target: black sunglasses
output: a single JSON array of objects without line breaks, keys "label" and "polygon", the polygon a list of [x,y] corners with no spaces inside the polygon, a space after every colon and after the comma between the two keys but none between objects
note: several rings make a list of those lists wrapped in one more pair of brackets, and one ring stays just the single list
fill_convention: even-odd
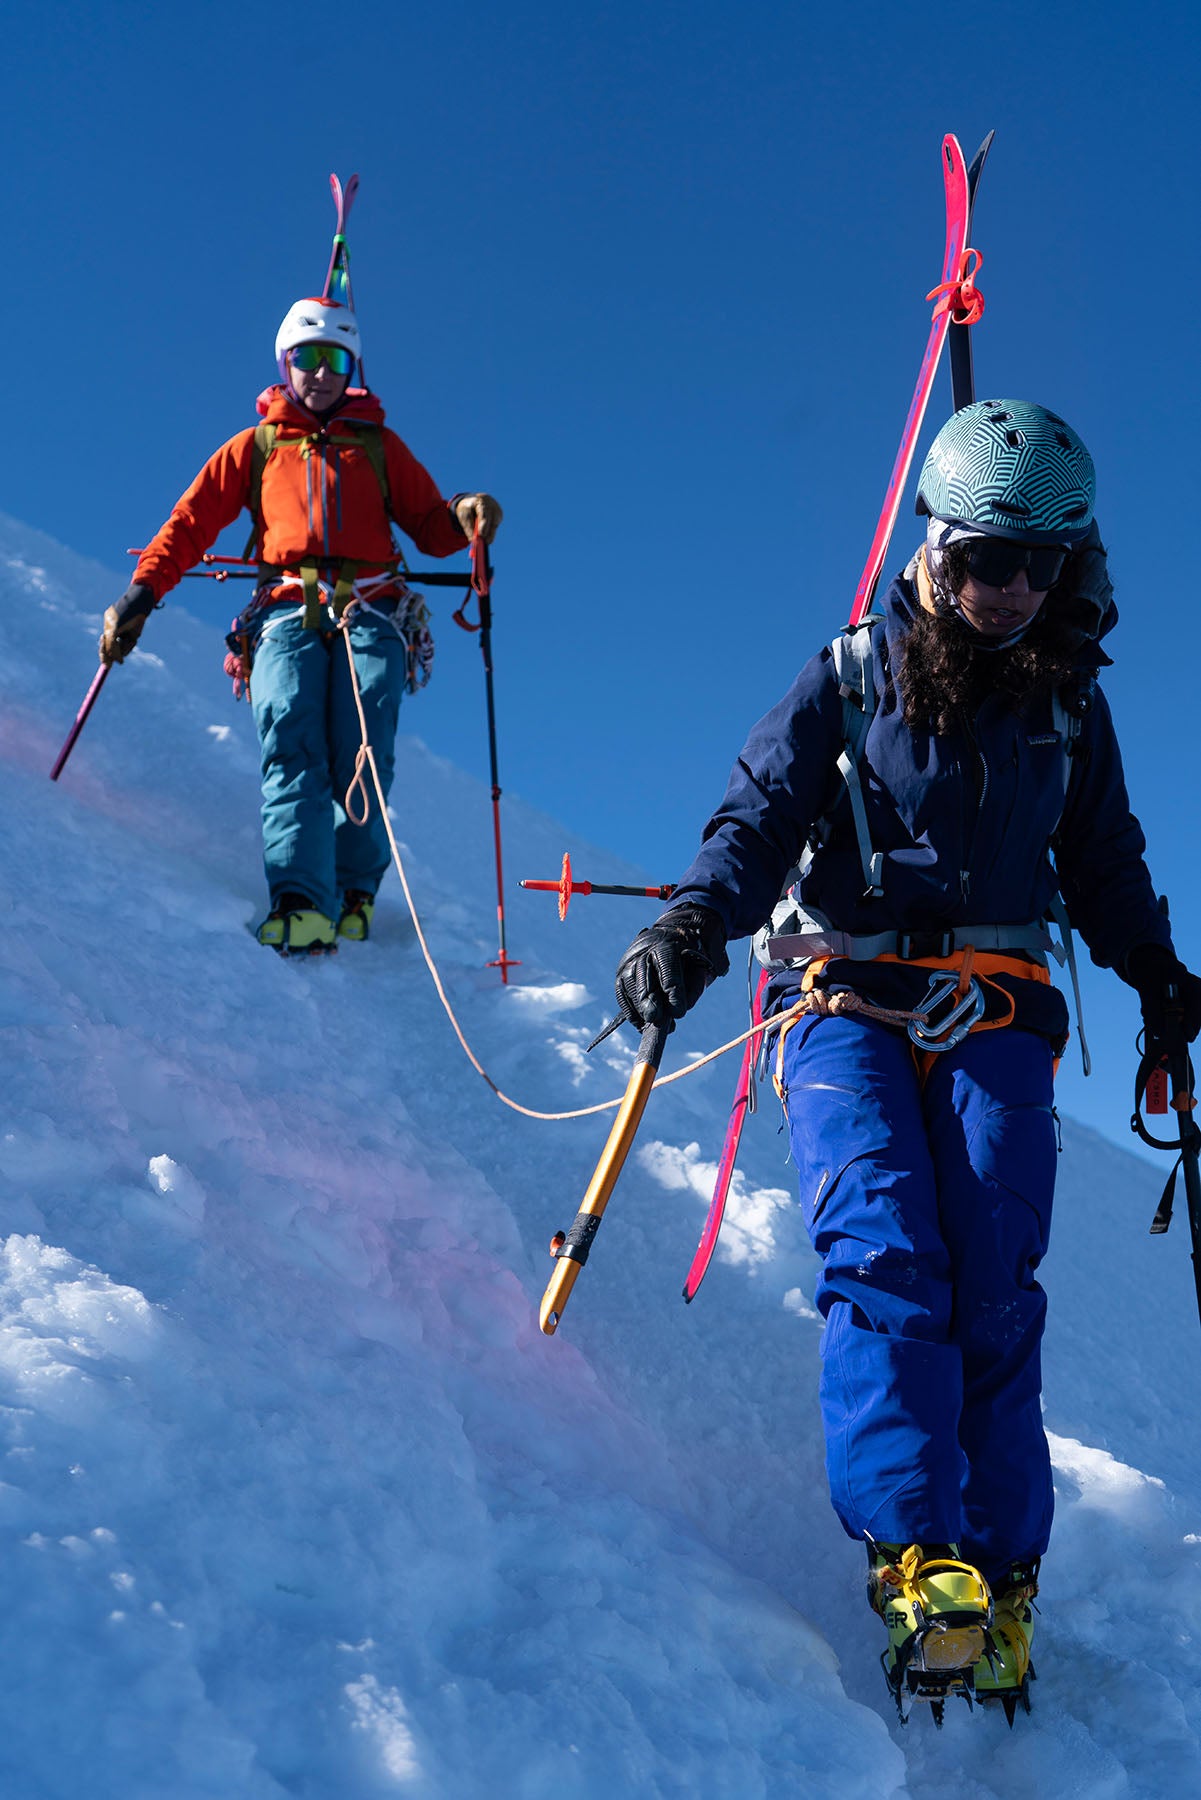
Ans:
[{"label": "black sunglasses", "polygon": [[1026,570],[1030,589],[1037,592],[1049,590],[1060,577],[1068,552],[1065,547],[1056,545],[1031,547],[1003,539],[984,537],[970,540],[967,544],[966,572],[985,586],[1004,588],[1022,568]]}]

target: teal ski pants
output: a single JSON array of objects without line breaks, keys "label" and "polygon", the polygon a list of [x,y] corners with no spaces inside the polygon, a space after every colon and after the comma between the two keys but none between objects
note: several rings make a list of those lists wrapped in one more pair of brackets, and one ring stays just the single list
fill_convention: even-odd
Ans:
[{"label": "teal ski pants", "polygon": [[[289,607],[268,612],[254,651],[251,694],[261,750],[263,855],[272,905],[287,891],[307,896],[315,908],[337,920],[348,889],[374,895],[390,862],[390,847],[369,769],[364,769],[369,810],[365,825],[349,819],[343,803],[353,777],[361,736],[343,636],[327,611],[323,630],[305,630],[300,610]],[[382,605],[377,612],[353,614],[348,627],[367,725],[385,794],[390,790],[394,771],[395,737],[407,673],[407,647]],[[354,808],[362,816],[361,793],[356,790]]]}]

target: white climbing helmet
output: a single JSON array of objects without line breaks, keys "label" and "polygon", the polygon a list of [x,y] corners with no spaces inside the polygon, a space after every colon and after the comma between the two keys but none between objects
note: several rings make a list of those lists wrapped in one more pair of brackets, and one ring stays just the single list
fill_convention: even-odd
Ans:
[{"label": "white climbing helmet", "polygon": [[362,353],[360,333],[355,315],[336,301],[310,297],[298,301],[290,307],[278,330],[275,343],[276,360],[283,380],[287,379],[285,360],[288,352],[306,343],[317,342],[344,345],[358,361]]}]

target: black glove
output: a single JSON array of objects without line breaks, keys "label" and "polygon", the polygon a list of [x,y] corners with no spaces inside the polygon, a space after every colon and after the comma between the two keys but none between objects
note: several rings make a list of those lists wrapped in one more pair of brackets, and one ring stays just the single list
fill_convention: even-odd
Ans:
[{"label": "black glove", "polygon": [[121,663],[137,643],[146,619],[157,603],[154,593],[147,585],[134,582],[116,603],[108,608],[104,614],[103,629],[98,645],[100,661],[106,664]]},{"label": "black glove", "polygon": [[1126,956],[1123,977],[1138,993],[1146,1036],[1146,1050],[1149,1055],[1158,1048],[1160,1055],[1173,1059],[1180,1057],[1201,1031],[1201,979],[1189,971],[1170,949],[1155,943],[1146,943],[1134,947]]},{"label": "black glove", "polygon": [[619,1008],[638,1027],[682,1019],[714,978],[729,971],[725,932],[721,919],[712,909],[697,905],[684,905],[666,912],[656,924],[638,933],[619,964],[616,977],[616,997]]}]

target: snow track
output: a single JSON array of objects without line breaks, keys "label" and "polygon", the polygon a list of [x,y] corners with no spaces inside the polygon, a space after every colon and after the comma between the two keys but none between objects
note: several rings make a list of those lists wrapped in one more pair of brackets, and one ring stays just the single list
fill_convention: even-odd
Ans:
[{"label": "snow track", "polygon": [[[7,879],[0,900],[0,1031],[8,1072],[0,1144],[0,1519],[5,1571],[0,1623],[0,1790],[7,1800],[325,1800],[797,1795],[866,1800],[913,1794],[1191,1797],[1201,1786],[1201,1642],[1193,1624],[1201,1543],[1200,1340],[1182,1224],[1164,1244],[1147,1239],[1157,1175],[1110,1144],[1069,1127],[1052,1258],[1047,1404],[1061,1506],[1045,1580],[1032,1719],[949,1717],[945,1733],[892,1722],[877,1665],[882,1633],[862,1600],[860,1558],[828,1512],[817,1422],[813,1271],[770,1098],[747,1131],[723,1246],[695,1305],[680,1302],[735,1074],[732,1059],[657,1097],[558,1337],[536,1329],[549,1234],[573,1217],[607,1123],[533,1124],[500,1108],[453,1043],[391,881],[371,941],[316,965],[277,962],[246,931],[261,910],[255,745],[248,715],[229,700],[217,636],[170,606],[147,627],[147,650],[115,673],[57,788],[46,774],[91,674],[99,616],[120,580],[13,523],[0,520],[0,588],[9,622],[0,746]],[[511,892],[510,937],[520,984],[503,991],[493,971],[490,822],[484,785],[405,738],[392,802],[427,930],[473,1044],[505,1090],[539,1108],[577,1106],[621,1091],[632,1045],[581,1051],[606,1012],[613,961],[651,903],[581,900],[560,927],[552,900]],[[510,877],[553,873],[566,846],[594,881],[643,877],[505,797]],[[738,1029],[741,982],[716,990],[669,1049],[669,1066]]]}]

